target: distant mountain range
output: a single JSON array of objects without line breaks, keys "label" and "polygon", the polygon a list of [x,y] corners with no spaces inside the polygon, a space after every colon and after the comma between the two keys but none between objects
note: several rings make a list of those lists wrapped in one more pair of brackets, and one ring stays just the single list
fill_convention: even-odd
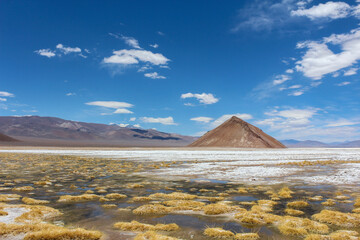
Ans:
[{"label": "distant mountain range", "polygon": [[72,121],[62,119],[53,117],[25,116],[18,117],[12,116],[2,116],[0,119],[0,132],[21,141],[17,145],[31,145],[76,146],[160,146],[185,146],[193,142],[196,138],[177,134],[161,132],[153,129],[142,129],[131,126],[121,127],[115,124],[110,125],[104,124],[91,123]]},{"label": "distant mountain range", "polygon": [[[152,129],[142,129],[131,125],[124,127],[114,124],[102,124],[73,121],[52,117],[26,116],[17,117],[15,116],[0,116],[0,145],[21,145],[44,146],[65,146],[114,147],[177,147],[186,146],[197,140],[192,146],[204,146],[209,144],[219,146],[227,142],[232,141],[233,147],[250,147],[250,143],[254,144],[258,147],[274,146],[279,147],[283,145],[290,148],[331,148],[340,147],[345,148],[360,147],[360,140],[343,142],[329,143],[308,140],[304,141],[292,140],[294,139],[280,141],[280,143],[275,139],[267,135],[257,128],[249,124],[233,119],[227,124],[214,134],[213,130],[204,135],[202,139],[194,137],[162,132]],[[233,130],[226,129],[228,127]]]},{"label": "distant mountain range", "polygon": [[282,140],[281,142],[286,146],[290,148],[355,148],[360,147],[360,140],[353,141],[339,142],[329,143],[325,143],[318,141],[314,141],[310,140],[300,141],[292,139],[288,140]]}]

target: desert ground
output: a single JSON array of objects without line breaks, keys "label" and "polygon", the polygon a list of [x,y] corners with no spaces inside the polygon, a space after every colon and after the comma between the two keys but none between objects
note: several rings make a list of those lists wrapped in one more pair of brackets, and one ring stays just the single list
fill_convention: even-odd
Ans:
[{"label": "desert ground", "polygon": [[360,149],[248,149],[236,150],[232,149],[174,148],[63,148],[1,147],[0,152],[0,239],[185,239],[304,239],[308,240],[325,239],[358,239],[360,228]]}]

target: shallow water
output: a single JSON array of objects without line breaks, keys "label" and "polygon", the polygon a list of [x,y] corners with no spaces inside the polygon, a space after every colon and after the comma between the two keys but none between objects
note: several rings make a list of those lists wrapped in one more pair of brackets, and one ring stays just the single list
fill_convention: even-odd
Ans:
[{"label": "shallow water", "polygon": [[[270,198],[265,192],[271,190],[275,192],[288,185],[294,193],[291,199],[281,199],[271,213],[283,216],[288,201],[301,200],[318,195],[324,196],[324,200],[309,202],[310,206],[302,209],[305,213],[304,217],[309,218],[323,209],[334,209],[344,212],[350,212],[353,208],[353,200],[360,195],[358,178],[339,183],[335,181],[314,181],[308,184],[308,178],[326,176],[326,172],[339,171],[357,166],[354,162],[350,167],[346,164],[305,166],[279,166],[276,159],[280,162],[304,161],[309,157],[309,162],[324,159],[360,160],[360,154],[358,150],[322,150],[259,151],[249,151],[245,153],[237,151],[226,151],[222,155],[220,151],[184,151],[116,151],[31,151],[19,154],[12,151],[3,151],[0,155],[0,194],[14,193],[32,198],[51,201],[46,205],[62,211],[64,215],[52,221],[62,222],[67,227],[77,226],[102,231],[105,235],[105,239],[133,239],[136,233],[121,231],[113,228],[113,224],[120,221],[136,221],[153,224],[162,223],[177,223],[182,230],[165,234],[184,239],[210,239],[202,234],[206,227],[219,227],[236,232],[258,232],[262,239],[303,239],[298,237],[282,236],[274,226],[246,226],[234,220],[231,214],[206,215],[202,212],[174,212],[163,215],[140,216],[133,214],[132,210],[148,202],[132,202],[131,197],[146,196],[155,193],[169,193],[179,191],[200,196],[215,197],[224,193],[224,200],[229,201],[232,206],[240,206],[248,210],[252,207],[241,203]],[[109,193],[119,193],[127,195],[127,198],[105,202],[95,201],[72,203],[58,203],[59,196],[84,194],[88,189],[103,197]],[[328,198],[334,198],[340,194],[348,196],[350,203],[337,202],[335,206],[325,208],[321,203]],[[13,187],[32,186],[34,190],[26,192],[16,192]],[[279,177],[272,172],[275,167],[284,170]],[[111,209],[103,208],[102,204],[115,204],[117,208]],[[48,185],[36,185],[39,180],[52,182]],[[236,193],[237,188],[246,188],[248,193]],[[22,203],[18,200],[8,202],[9,205]],[[207,200],[198,200],[208,204],[213,203]],[[269,169],[272,171],[261,172],[264,169]],[[76,155],[58,155],[71,153]],[[250,177],[254,172],[260,172]],[[151,200],[152,203],[161,201]],[[136,187],[132,184],[142,185]]]}]

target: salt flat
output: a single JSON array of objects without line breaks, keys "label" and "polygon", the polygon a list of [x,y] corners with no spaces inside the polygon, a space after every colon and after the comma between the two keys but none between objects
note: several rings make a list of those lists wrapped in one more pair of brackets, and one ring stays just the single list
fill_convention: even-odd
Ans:
[{"label": "salt flat", "polygon": [[[136,174],[145,175],[150,174],[160,178],[183,179],[189,180],[197,178],[219,180],[250,184],[276,184],[281,183],[308,184],[357,185],[360,180],[360,164],[355,162],[360,160],[360,149],[254,149],[239,150],[219,149],[154,149],[139,148],[133,149],[117,149],[113,150],[105,149],[37,149],[2,149],[0,152],[17,153],[51,154],[99,157],[104,157],[114,159],[124,159],[139,162],[164,162],[181,161],[182,164],[166,168],[156,169],[150,172],[140,172]],[[321,161],[341,161],[341,162],[330,164],[319,164],[307,166],[300,166],[288,163],[300,163],[304,161],[310,162]]]}]

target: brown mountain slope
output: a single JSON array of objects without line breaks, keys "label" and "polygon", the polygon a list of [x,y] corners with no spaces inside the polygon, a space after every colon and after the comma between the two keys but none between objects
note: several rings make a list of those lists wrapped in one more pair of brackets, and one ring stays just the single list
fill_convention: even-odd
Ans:
[{"label": "brown mountain slope", "polygon": [[20,140],[24,144],[60,146],[68,145],[91,146],[146,146],[185,146],[194,141],[195,138],[188,136],[184,136],[172,133],[161,132],[153,129],[143,129],[132,126],[125,127],[121,127],[115,124],[110,125],[106,124],[91,123],[66,120],[53,117],[27,116],[18,117],[10,116],[0,116],[0,132]]},{"label": "brown mountain slope", "polygon": [[216,128],[208,132],[196,141],[189,145],[189,147],[225,147],[248,148],[286,148],[284,145],[272,137],[263,132],[262,130],[234,116]]},{"label": "brown mountain slope", "polygon": [[1,133],[0,134],[0,142],[14,142],[19,141],[15,139]]}]

